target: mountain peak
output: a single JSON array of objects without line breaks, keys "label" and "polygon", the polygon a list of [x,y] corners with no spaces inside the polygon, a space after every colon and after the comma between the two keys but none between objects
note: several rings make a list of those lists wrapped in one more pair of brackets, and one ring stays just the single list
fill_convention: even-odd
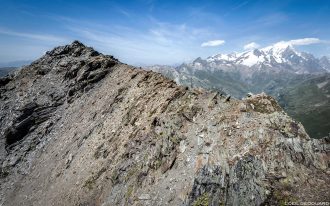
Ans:
[{"label": "mountain peak", "polygon": [[231,61],[235,59],[236,59],[237,55],[236,53],[232,53],[228,54],[217,54],[209,57],[208,56],[207,61],[211,62],[209,61]]},{"label": "mountain peak", "polygon": [[266,53],[273,55],[281,55],[283,52],[288,51],[292,51],[296,53],[298,53],[291,44],[289,44],[286,42],[279,42],[275,44],[264,48],[262,49],[260,49]]},{"label": "mountain peak", "polygon": [[87,47],[85,45],[78,40],[74,40],[71,44],[71,46],[76,46]]},{"label": "mountain peak", "polygon": [[91,47],[88,47],[84,45],[84,44],[77,40],[76,40],[71,43],[71,44],[63,46],[59,46],[50,51],[46,52],[46,55],[53,56],[66,55],[79,56],[83,55],[94,56],[98,56],[100,53],[96,51]]},{"label": "mountain peak", "polygon": [[205,61],[200,57],[196,58],[193,62],[194,63],[198,62],[199,64],[201,61]]},{"label": "mountain peak", "polygon": [[258,49],[254,49],[253,52],[253,54],[257,56],[261,56],[262,54],[262,52]]}]

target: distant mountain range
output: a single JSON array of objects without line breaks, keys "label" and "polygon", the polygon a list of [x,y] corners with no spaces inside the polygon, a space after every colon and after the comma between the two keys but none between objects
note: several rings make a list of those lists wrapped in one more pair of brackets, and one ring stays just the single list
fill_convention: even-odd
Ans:
[{"label": "distant mountain range", "polygon": [[257,49],[241,53],[224,54],[220,54],[209,57],[204,61],[199,61],[202,59],[195,59],[194,64],[203,63],[214,68],[219,68],[223,70],[231,71],[236,69],[239,67],[247,69],[250,73],[256,71],[270,70],[274,72],[279,72],[283,71],[288,72],[292,72],[297,74],[310,73],[321,73],[330,71],[330,59],[325,56],[319,59],[315,57],[311,54],[303,52],[299,52],[293,48],[293,46],[283,43],[276,43],[278,44],[261,49]]},{"label": "distant mountain range", "polygon": [[18,61],[2,62],[0,62],[0,68],[7,67],[20,67],[25,65],[29,65],[32,61],[33,60],[18,60]]},{"label": "distant mountain range", "polygon": [[318,138],[329,135],[330,129],[330,91],[330,59],[327,57],[318,58],[309,53],[297,51],[293,46],[283,43],[277,43],[277,44],[260,49],[253,50],[240,53],[222,54],[213,55],[205,59],[198,58],[190,63],[184,63],[177,67],[163,66],[159,65],[147,67],[150,69],[161,73],[170,78],[175,80],[179,84],[216,90],[228,94],[237,98],[244,98],[248,92],[258,93],[265,92],[273,96],[278,100],[287,113],[303,123],[308,133],[313,137]]},{"label": "distant mountain range", "polygon": [[6,76],[7,74],[16,69],[18,68],[15,67],[0,67],[0,77]]},{"label": "distant mountain range", "polygon": [[23,66],[26,65],[30,64],[33,61],[29,60],[18,60],[20,61],[4,62],[0,62],[0,77],[6,76],[8,74],[12,71],[18,69],[18,68]]}]

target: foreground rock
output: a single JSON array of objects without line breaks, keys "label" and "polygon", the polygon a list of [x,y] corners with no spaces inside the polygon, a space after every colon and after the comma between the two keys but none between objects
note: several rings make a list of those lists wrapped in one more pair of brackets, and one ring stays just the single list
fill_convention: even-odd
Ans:
[{"label": "foreground rock", "polygon": [[76,41],[70,45],[56,48],[38,60],[9,77],[0,81],[1,98],[0,119],[0,158],[1,164],[0,205],[263,205],[273,205],[295,201],[329,201],[329,141],[310,139],[301,124],[294,121],[282,111],[274,99],[264,94],[253,95],[241,101],[230,99],[223,95],[198,89],[191,90],[180,86],[158,74],[137,69],[121,63],[111,56],[102,55]]}]

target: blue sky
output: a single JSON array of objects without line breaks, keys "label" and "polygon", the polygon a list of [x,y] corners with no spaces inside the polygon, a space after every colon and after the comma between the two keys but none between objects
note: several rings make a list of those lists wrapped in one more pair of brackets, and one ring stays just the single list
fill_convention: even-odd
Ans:
[{"label": "blue sky", "polygon": [[192,0],[186,1],[171,0],[163,1],[150,0],[124,1],[113,1],[55,0],[49,1],[25,0],[0,0],[0,63],[22,60],[34,60],[55,46],[67,44],[76,39],[106,54],[112,54],[123,62],[138,65],[163,64],[175,64],[194,59],[199,56],[204,57],[219,53],[240,52],[249,49],[268,46],[280,41],[287,41],[308,38],[315,38],[297,41],[302,43],[295,45],[301,50],[311,52],[317,56],[330,55],[330,1],[324,0],[274,0],[270,0],[196,1]]}]

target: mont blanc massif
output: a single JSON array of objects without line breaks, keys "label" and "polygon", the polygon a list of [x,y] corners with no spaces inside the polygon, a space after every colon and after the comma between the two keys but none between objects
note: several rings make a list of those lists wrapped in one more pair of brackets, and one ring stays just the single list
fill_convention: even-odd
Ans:
[{"label": "mont blanc massif", "polygon": [[184,63],[177,67],[157,65],[148,68],[157,71],[174,80],[179,84],[186,85],[192,87],[200,87],[209,89],[241,99],[249,93],[259,93],[263,92],[274,97],[285,111],[294,118],[302,123],[310,136],[317,138],[328,136],[330,131],[330,58],[325,56],[318,58],[309,53],[297,51],[294,47],[286,42],[280,42],[270,46],[260,49],[256,49],[240,53],[222,54],[218,54],[204,59],[198,58],[190,63]]}]

